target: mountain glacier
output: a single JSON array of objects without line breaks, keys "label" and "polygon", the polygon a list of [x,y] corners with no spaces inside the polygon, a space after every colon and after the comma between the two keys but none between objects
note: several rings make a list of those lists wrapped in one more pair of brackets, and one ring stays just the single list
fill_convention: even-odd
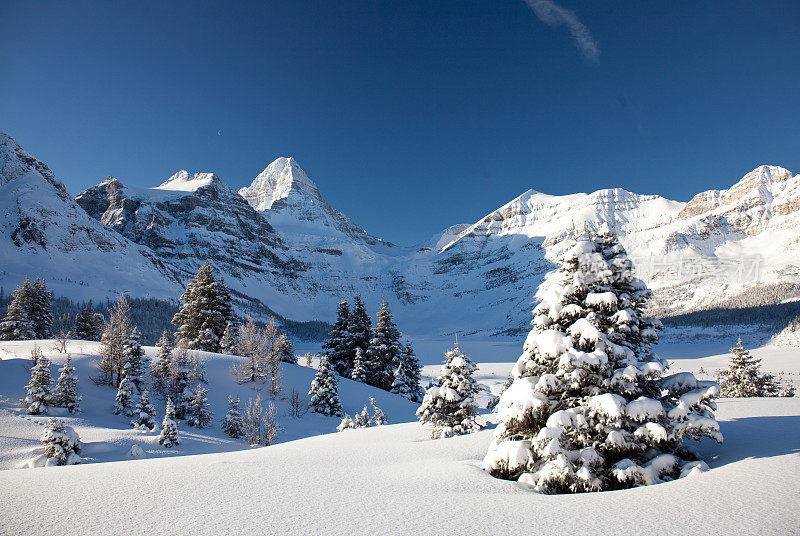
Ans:
[{"label": "mountain glacier", "polygon": [[293,320],[333,320],[338,300],[361,293],[373,309],[381,298],[388,300],[404,332],[415,335],[516,333],[527,328],[535,289],[577,231],[607,227],[616,232],[655,294],[654,313],[667,314],[730,304],[732,297],[800,288],[800,176],[779,167],[761,165],[728,189],[698,193],[689,203],[615,189],[559,196],[528,191],[473,224],[456,224],[416,247],[398,246],[371,235],[325,201],[318,188],[293,158],[278,158],[237,193],[213,173],[178,172],[154,188],[130,188],[112,176],[73,199],[46,166],[23,151],[8,135],[0,137],[0,184],[3,207],[0,231],[5,258],[0,284],[9,289],[26,275],[47,277],[60,295],[101,298],[120,291],[174,299],[200,264],[211,259],[232,289],[240,311],[262,316],[274,312]]}]

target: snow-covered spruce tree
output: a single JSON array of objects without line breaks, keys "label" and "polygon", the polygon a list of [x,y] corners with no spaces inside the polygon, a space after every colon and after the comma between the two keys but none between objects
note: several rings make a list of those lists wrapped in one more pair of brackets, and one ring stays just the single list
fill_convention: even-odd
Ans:
[{"label": "snow-covered spruce tree", "polygon": [[385,414],[377,405],[373,397],[369,397],[370,405],[373,411],[373,415],[370,419],[370,424],[377,426],[388,424],[388,419]]},{"label": "snow-covered spruce tree", "polygon": [[8,304],[6,315],[0,325],[0,340],[28,340],[36,338],[34,326],[30,314],[32,295],[34,291],[33,286],[26,277],[23,283],[17,286],[12,293],[12,301]]},{"label": "snow-covered spruce tree", "polygon": [[37,277],[33,284],[31,298],[29,304],[29,310],[28,315],[37,339],[46,339],[51,337],[51,327],[53,320],[52,307],[53,295],[48,289],[44,280]]},{"label": "snow-covered spruce tree", "polygon": [[123,367],[127,361],[125,350],[125,344],[129,337],[131,328],[129,317],[130,307],[125,296],[120,296],[117,302],[109,311],[109,317],[105,323],[101,337],[101,359],[98,365],[102,374],[99,380],[104,383],[117,387],[121,380]]},{"label": "snow-covered spruce tree", "polygon": [[144,376],[147,370],[146,357],[141,345],[141,336],[137,327],[134,326],[124,343],[124,357],[126,361],[127,372],[126,373],[130,380],[136,387],[137,391],[141,391],[144,381]]},{"label": "snow-covered spruce tree", "polygon": [[128,417],[132,417],[135,413],[134,406],[134,398],[138,392],[136,387],[128,373],[130,368],[127,364],[124,370],[122,379],[119,385],[115,399],[115,403],[113,408],[114,414],[121,414]]},{"label": "snow-covered spruce tree", "polygon": [[340,432],[344,431],[344,430],[356,428],[355,424],[353,420],[346,412],[340,424],[337,427],[337,431]]},{"label": "snow-covered spruce tree", "polygon": [[324,356],[326,356],[328,362],[335,371],[342,376],[349,377],[352,370],[352,361],[355,355],[350,355],[351,348],[349,342],[349,329],[350,313],[347,300],[343,300],[338,304],[337,311],[337,318],[334,325],[322,347]]},{"label": "snow-covered spruce tree", "polygon": [[82,444],[78,435],[73,428],[64,425],[61,420],[54,418],[50,418],[47,426],[39,439],[44,446],[44,454],[48,459],[47,465],[70,465],[80,463],[80,455],[82,448]]},{"label": "snow-covered spruce tree", "polygon": [[174,400],[174,410],[176,417],[183,420],[190,411],[191,406],[191,402],[194,396],[191,386],[197,378],[194,372],[194,367],[187,348],[179,345],[173,354],[173,359],[171,365],[169,394],[170,398]]},{"label": "snow-covered spruce tree", "polygon": [[80,404],[81,398],[78,393],[78,379],[75,368],[71,362],[71,358],[68,354],[65,363],[59,370],[59,376],[56,382],[53,394],[53,406],[66,408],[70,413],[74,414],[80,412]]},{"label": "snow-covered spruce tree", "polygon": [[309,405],[311,411],[325,415],[342,416],[342,408],[338,393],[338,382],[332,366],[324,355],[321,359],[320,366],[311,385],[309,393],[311,397]]},{"label": "snow-covered spruce tree", "polygon": [[279,333],[275,343],[275,352],[280,362],[295,364],[297,364],[297,357],[294,353],[294,349],[292,344],[288,337],[285,333]]},{"label": "snow-covered spruce tree", "polygon": [[135,408],[134,415],[134,420],[131,421],[131,425],[135,428],[142,430],[149,431],[154,429],[156,425],[155,414],[155,410],[151,403],[149,393],[146,389],[141,394]]},{"label": "snow-covered spruce tree", "polygon": [[369,346],[369,342],[372,337],[372,323],[364,303],[358,294],[354,299],[353,307],[348,320],[348,351],[354,358],[357,349],[361,349],[364,356]]},{"label": "snow-covered spruce tree", "polygon": [[423,393],[420,384],[420,365],[410,344],[401,345],[401,352],[395,361],[396,368],[394,368],[393,381],[390,391],[400,395],[414,402],[421,402],[423,398]]},{"label": "snow-covered spruce tree", "polygon": [[80,311],[76,317],[75,332],[78,339],[82,340],[99,341],[102,334],[103,323],[104,323],[102,315],[94,311],[93,304],[91,300]]},{"label": "snow-covered spruce tree", "polygon": [[26,386],[26,395],[24,402],[28,414],[38,414],[47,413],[49,407],[52,403],[52,396],[51,387],[53,383],[52,377],[49,368],[50,362],[41,352],[37,347],[32,352],[32,357],[34,361],[34,365],[31,369],[31,377],[29,382]]},{"label": "snow-covered spruce tree", "polygon": [[690,372],[663,377],[667,364],[652,353],[649,346],[657,340],[658,322],[643,318],[643,309],[651,294],[642,281],[634,277],[632,263],[613,235],[577,238],[562,259],[560,268],[548,274],[536,293],[541,302],[534,310],[533,329],[524,343],[524,352],[512,370],[513,381],[497,405],[499,424],[482,466],[494,476],[528,483],[540,492],[557,493],[618,489],[675,479],[705,464],[693,461],[694,457],[683,445],[683,439],[708,437],[723,440],[713,413],[713,399],[720,394],[717,383],[697,381]]},{"label": "snow-covered spruce tree", "polygon": [[213,330],[204,323],[199,331],[198,337],[195,342],[195,347],[199,349],[212,348],[216,348],[213,351],[219,352],[221,347],[221,339],[213,331]]},{"label": "snow-covered spruce tree", "polygon": [[180,443],[177,424],[175,420],[175,409],[171,399],[168,396],[166,404],[165,417],[162,422],[162,429],[157,439],[159,443],[165,447],[170,448]]},{"label": "snow-covered spruce tree", "polygon": [[222,339],[220,341],[220,352],[226,354],[231,355],[235,353],[238,340],[238,336],[237,333],[238,329],[236,325],[233,321],[228,321],[225,328]]},{"label": "snow-covered spruce tree", "polygon": [[357,428],[368,427],[372,425],[372,420],[370,416],[366,404],[360,413],[354,414],[352,428]]},{"label": "snow-covered spruce tree", "polygon": [[189,410],[187,414],[187,424],[199,428],[204,428],[210,424],[212,417],[212,413],[207,398],[207,392],[209,391],[198,384],[190,403]]},{"label": "snow-covered spruce tree", "polygon": [[739,338],[736,346],[730,349],[731,356],[727,369],[718,372],[717,377],[719,381],[721,390],[721,397],[771,397],[778,396],[781,390],[779,383],[775,381],[774,376],[768,373],[762,373],[760,369],[761,360],[753,357],[743,346],[741,338]]},{"label": "snow-covered spruce tree", "polygon": [[394,381],[394,375],[397,365],[404,357],[404,350],[400,338],[400,334],[393,320],[387,302],[382,301],[377,314],[377,322],[372,334],[367,352],[367,369],[368,373],[367,382],[371,385],[386,390],[390,390]]},{"label": "snow-covered spruce tree", "polygon": [[479,429],[476,419],[477,413],[475,402],[475,396],[480,390],[472,376],[476,368],[470,359],[457,346],[445,353],[445,361],[441,367],[436,386],[430,387],[425,394],[422,404],[417,411],[418,420],[424,424],[429,424],[433,426],[432,435],[434,439],[451,437],[455,435],[463,435]]},{"label": "snow-covered spruce tree", "polygon": [[228,401],[228,410],[222,422],[222,429],[224,433],[233,438],[245,438],[245,424],[240,405],[240,398],[233,399],[230,395],[227,397]]},{"label": "snow-covered spruce tree", "polygon": [[353,370],[351,374],[351,379],[362,383],[366,382],[367,374],[365,366],[365,360],[364,353],[360,347],[356,349],[356,350]]},{"label": "snow-covered spruce tree", "polygon": [[209,261],[202,265],[194,278],[189,282],[185,291],[181,297],[182,306],[172,319],[172,323],[178,328],[176,339],[178,345],[183,343],[187,348],[218,352],[228,322],[234,322],[235,318],[232,307],[230,293],[220,277],[215,274],[213,266]]},{"label": "snow-covered spruce tree", "polygon": [[153,387],[157,394],[165,394],[169,389],[171,376],[172,356],[174,348],[172,337],[168,331],[164,330],[158,342],[158,350],[155,358],[151,364],[151,373],[153,380]]}]

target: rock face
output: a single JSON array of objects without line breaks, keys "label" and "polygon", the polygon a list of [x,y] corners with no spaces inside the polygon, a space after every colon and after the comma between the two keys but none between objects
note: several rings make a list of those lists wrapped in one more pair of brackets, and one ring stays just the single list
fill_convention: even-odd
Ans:
[{"label": "rock face", "polygon": [[769,294],[774,284],[800,284],[800,178],[780,167],[760,166],[727,190],[705,191],[686,203],[614,189],[555,197],[530,190],[471,225],[454,225],[417,247],[398,247],[371,235],[325,201],[316,185],[292,158],[278,158],[237,194],[214,174],[180,171],[153,189],[131,189],[112,177],[78,195],[76,203],[49,170],[4,135],[0,153],[0,227],[2,247],[12,253],[2,275],[2,284],[9,289],[28,273],[62,282],[57,292],[68,296],[100,298],[120,291],[175,299],[202,262],[211,260],[233,290],[239,311],[264,316],[272,310],[292,320],[333,320],[338,301],[360,293],[372,310],[385,297],[406,334],[429,335],[517,333],[527,331],[536,287],[567,246],[575,231],[607,227],[617,232],[642,277],[655,290],[657,313],[681,312],[712,306],[748,305],[745,295],[770,303],[788,297]]},{"label": "rock face", "polygon": [[8,292],[26,276],[46,278],[49,287],[59,294],[65,294],[78,298],[113,296],[120,292],[128,291],[137,295],[161,295],[177,291],[177,283],[172,270],[147,248],[136,244],[108,229],[87,214],[75,201],[47,166],[27,153],[8,135],[0,133],[0,249],[2,256],[0,283]]},{"label": "rock face", "polygon": [[266,301],[271,294],[296,292],[293,283],[306,266],[286,254],[286,246],[266,219],[213,173],[189,173],[181,170],[154,189],[127,188],[117,178],[110,178],[78,195],[76,201],[91,216],[108,228],[147,248],[178,272],[178,277],[185,282],[194,274],[202,263],[210,260],[240,298],[250,298],[250,306],[268,308]]}]

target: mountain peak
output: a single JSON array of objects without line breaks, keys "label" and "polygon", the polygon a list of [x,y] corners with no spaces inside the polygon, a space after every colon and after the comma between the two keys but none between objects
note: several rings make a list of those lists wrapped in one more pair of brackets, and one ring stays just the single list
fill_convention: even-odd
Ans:
[{"label": "mountain peak", "polygon": [[320,193],[316,185],[306,174],[293,157],[279,157],[267,166],[253,181],[249,187],[240,188],[239,193],[254,209],[261,211],[270,209],[276,201],[287,198],[293,192],[303,193],[321,201]]},{"label": "mountain peak", "polygon": [[13,137],[0,131],[0,186],[31,173],[37,174],[55,188],[62,199],[71,199],[64,185],[55,176],[48,166],[31,155],[20,146]]},{"label": "mountain peak", "polygon": [[197,173],[191,174],[185,170],[181,170],[173,175],[160,185],[154,189],[178,191],[193,192],[203,187],[210,185],[221,180],[213,173]]},{"label": "mountain peak", "polygon": [[741,179],[728,189],[724,190],[708,190],[695,195],[677,217],[687,219],[714,210],[747,210],[756,206],[761,206],[772,203],[774,199],[787,191],[791,191],[797,180],[789,170],[779,166],[761,165],[744,175]]}]

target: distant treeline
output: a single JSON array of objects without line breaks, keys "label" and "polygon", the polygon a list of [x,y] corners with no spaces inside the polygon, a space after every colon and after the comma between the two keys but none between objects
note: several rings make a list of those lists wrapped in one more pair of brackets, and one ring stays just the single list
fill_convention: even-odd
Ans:
[{"label": "distant treeline", "polygon": [[[129,316],[133,325],[137,326],[142,336],[142,344],[155,345],[164,329],[174,333],[175,327],[170,322],[180,307],[177,302],[152,298],[129,298],[130,311]],[[248,299],[244,308],[245,312],[260,320],[274,316],[278,325],[296,339],[310,341],[324,341],[332,327],[329,323],[318,321],[299,322],[290,320],[276,314],[268,308],[253,300]],[[79,312],[89,304],[85,301],[73,301],[65,297],[55,297],[52,303],[53,320],[52,331],[54,335],[62,331],[74,331],[76,319]],[[7,307],[11,300],[11,293],[0,287],[0,320],[5,316]],[[108,311],[115,301],[105,300],[92,303],[94,311],[108,318]]]},{"label": "distant treeline", "polygon": [[665,327],[679,327],[692,326],[709,327],[735,325],[757,325],[762,326],[771,333],[778,332],[800,317],[800,301],[786,303],[726,309],[718,308],[704,310],[663,318],[662,321]]}]

